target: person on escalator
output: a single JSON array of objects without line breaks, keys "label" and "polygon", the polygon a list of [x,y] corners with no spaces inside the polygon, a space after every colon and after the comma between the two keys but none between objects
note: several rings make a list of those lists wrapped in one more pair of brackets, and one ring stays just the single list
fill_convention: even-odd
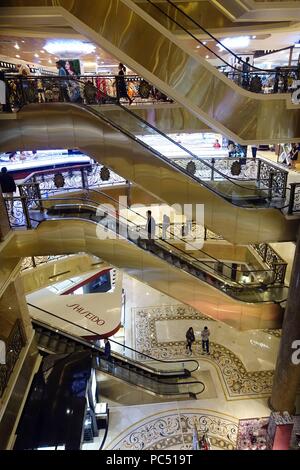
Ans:
[{"label": "person on escalator", "polygon": [[112,365],[111,350],[111,346],[109,341],[108,338],[105,338],[104,341],[105,346],[104,349],[104,357],[106,361],[106,367],[108,372],[112,372]]},{"label": "person on escalator", "polygon": [[151,211],[149,209],[147,212],[147,220],[145,229],[147,233],[149,242],[150,241],[153,242],[155,238],[156,227],[156,223]]},{"label": "person on escalator", "polygon": [[249,62],[250,61],[250,57],[247,57],[245,62],[243,63],[242,72],[243,72],[242,77],[243,75],[242,84],[243,88],[247,89],[249,88],[250,76],[250,68],[251,66]]},{"label": "person on escalator", "polygon": [[124,76],[125,76],[126,71],[126,67],[121,63],[119,65],[119,72],[117,78],[116,76],[117,96],[118,100],[120,100],[120,98],[127,98],[129,102],[129,105],[131,105],[133,101],[128,94],[128,92]]}]

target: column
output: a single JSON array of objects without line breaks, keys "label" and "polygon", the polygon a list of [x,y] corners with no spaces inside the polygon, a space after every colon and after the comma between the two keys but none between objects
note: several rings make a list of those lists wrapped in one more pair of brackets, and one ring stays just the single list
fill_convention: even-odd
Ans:
[{"label": "column", "polygon": [[[296,364],[300,359],[300,352],[297,354],[293,344],[296,341],[300,341],[300,245],[300,229],[298,229],[297,241],[290,283],[289,295],[284,318],[282,330],[282,334],[275,372],[273,383],[272,394],[269,404],[271,409],[277,411],[287,411],[293,415],[295,408],[296,395],[300,384],[300,363]],[[299,351],[300,346],[296,347]]]},{"label": "column", "polygon": [[9,232],[10,230],[10,226],[8,217],[6,209],[4,200],[2,195],[1,188],[0,189],[0,241],[4,240],[4,239]]}]

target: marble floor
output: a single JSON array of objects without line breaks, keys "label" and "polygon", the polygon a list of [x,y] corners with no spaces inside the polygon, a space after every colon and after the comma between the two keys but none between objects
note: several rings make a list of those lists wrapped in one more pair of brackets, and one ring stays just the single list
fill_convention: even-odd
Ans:
[{"label": "marble floor", "polygon": [[[231,450],[236,447],[238,423],[240,419],[250,419],[270,416],[267,401],[271,391],[273,374],[280,337],[280,331],[237,331],[229,326],[212,320],[169,297],[125,275],[123,287],[126,295],[125,318],[125,334],[126,344],[155,357],[167,359],[186,359],[185,342],[185,332],[189,326],[193,326],[196,334],[196,344],[192,355],[199,363],[199,370],[191,374],[196,380],[208,376],[213,384],[212,393],[198,395],[196,400],[186,400],[150,403],[146,401],[123,407],[117,399],[110,402],[110,423],[105,449],[151,450],[156,449],[191,449],[194,430],[195,426],[199,435],[206,433],[213,449]],[[211,356],[202,355],[199,339],[200,331],[205,324],[211,331]]]}]

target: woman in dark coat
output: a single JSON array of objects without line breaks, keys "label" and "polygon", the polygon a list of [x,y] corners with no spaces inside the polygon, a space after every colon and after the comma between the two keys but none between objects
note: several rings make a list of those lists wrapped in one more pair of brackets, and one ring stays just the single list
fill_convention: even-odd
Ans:
[{"label": "woman in dark coat", "polygon": [[118,77],[116,77],[117,93],[117,95],[118,99],[122,98],[126,98],[129,100],[129,104],[132,104],[133,100],[129,97],[127,90],[127,88],[124,77],[126,71],[126,67],[121,63],[119,65],[119,70]]},{"label": "woman in dark coat", "polygon": [[8,199],[8,206],[12,214],[13,214],[13,194],[16,190],[16,186],[15,182],[13,178],[8,172],[6,167],[1,168],[0,179],[0,184],[2,192],[4,197]]}]

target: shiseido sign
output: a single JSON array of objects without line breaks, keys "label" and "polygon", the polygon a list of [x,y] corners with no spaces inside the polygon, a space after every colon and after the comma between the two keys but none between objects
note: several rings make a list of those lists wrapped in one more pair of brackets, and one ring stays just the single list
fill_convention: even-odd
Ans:
[{"label": "shiseido sign", "polygon": [[85,318],[89,320],[93,323],[95,324],[95,323],[99,326],[103,326],[106,322],[102,319],[98,317],[98,316],[87,310],[79,304],[74,303],[76,304],[67,305],[67,307],[78,313],[84,317]]}]

